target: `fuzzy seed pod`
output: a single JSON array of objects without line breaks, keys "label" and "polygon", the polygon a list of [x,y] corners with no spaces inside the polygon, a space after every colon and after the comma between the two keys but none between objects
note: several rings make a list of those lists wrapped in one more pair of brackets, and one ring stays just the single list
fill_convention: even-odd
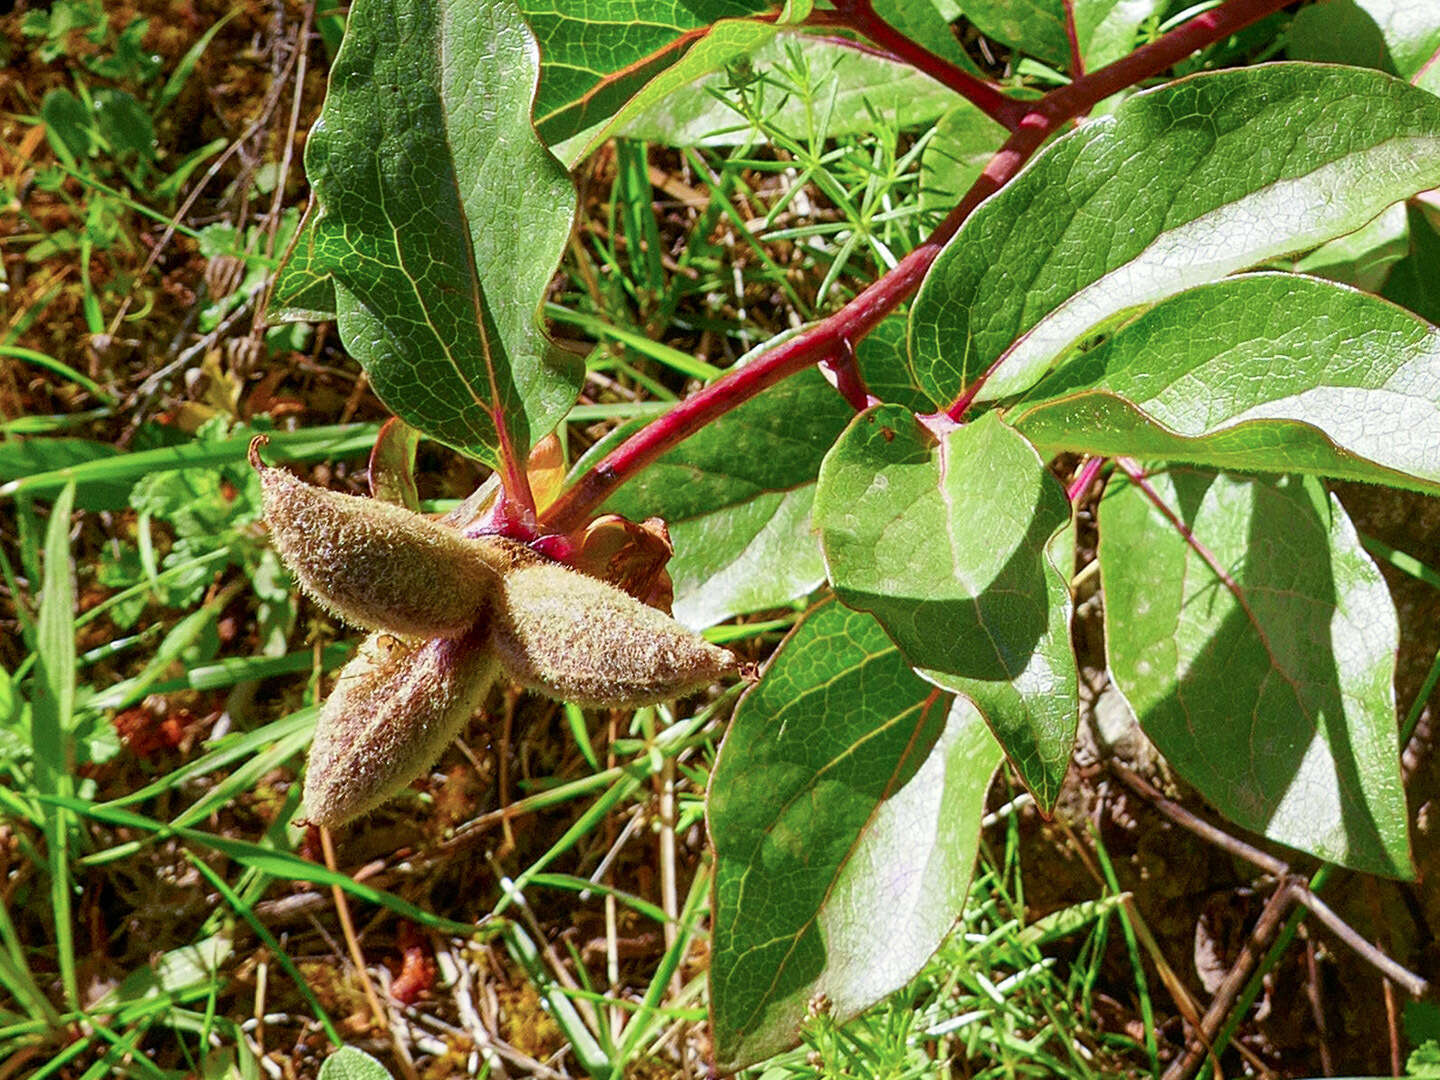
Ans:
[{"label": "fuzzy seed pod", "polygon": [[406,642],[382,633],[372,634],[342,671],[321,713],[310,752],[303,794],[303,816],[310,822],[333,827],[374,809],[431,765],[481,704],[499,669],[486,650],[484,628],[462,638]]},{"label": "fuzzy seed pod", "polygon": [[683,697],[738,669],[734,655],[703,640],[669,617],[609,584],[538,557],[520,544],[497,537],[482,538],[492,553],[492,564],[502,571],[503,591],[495,609],[491,649],[509,676],[521,685],[557,699],[592,707],[637,707]]},{"label": "fuzzy seed pod", "polygon": [[473,543],[446,526],[387,502],[329,491],[303,482],[283,469],[263,465],[256,449],[265,439],[259,435],[250,445],[249,459],[259,474],[264,498],[264,513],[275,549],[309,595],[341,619],[357,627],[419,637],[455,637],[465,633],[488,606],[500,585]]}]

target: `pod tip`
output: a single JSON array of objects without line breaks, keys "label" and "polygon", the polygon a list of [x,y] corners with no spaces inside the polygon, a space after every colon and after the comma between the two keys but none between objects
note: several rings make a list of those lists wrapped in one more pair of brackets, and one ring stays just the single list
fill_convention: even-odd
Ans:
[{"label": "pod tip", "polygon": [[265,467],[259,455],[259,447],[268,444],[270,440],[268,435],[258,434],[253,437],[248,446],[247,455],[249,462],[255,469],[259,470]]}]

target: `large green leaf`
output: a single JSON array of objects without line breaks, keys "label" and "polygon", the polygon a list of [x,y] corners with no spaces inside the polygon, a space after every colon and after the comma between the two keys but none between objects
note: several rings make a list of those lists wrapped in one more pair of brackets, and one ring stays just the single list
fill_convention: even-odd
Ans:
[{"label": "large green leaf", "polygon": [[1290,846],[1366,872],[1410,875],[1406,802],[1401,781],[1393,680],[1398,633],[1391,597],[1339,503],[1313,477],[1246,478],[1180,469],[1150,478],[1155,489],[1232,579],[1235,593],[1133,483],[1113,481],[1101,506],[1099,556],[1104,587],[1107,647],[1112,675],[1148,734],[1176,770],[1232,820]]},{"label": "large green leaf", "polygon": [[1440,99],[1376,71],[1301,64],[1277,64],[1191,77],[1128,99],[1110,116],[1100,117],[1052,143],[1015,181],[978,208],[934,264],[912,307],[911,354],[920,383],[934,397],[950,400],[1001,357],[1006,358],[982,394],[992,399],[1028,389],[1057,357],[1117,315],[1285,253],[1307,249],[1364,225],[1387,206],[1440,182]]},{"label": "large green leaf", "polygon": [[829,601],[812,610],[771,660],[763,679],[742,698],[717,762],[709,791],[709,820],[716,856],[712,925],[711,998],[716,1062],[723,1070],[735,1069],[793,1045],[811,1002],[824,994],[836,1019],[847,1019],[912,978],[959,916],[964,905],[988,783],[1001,758],[993,739],[969,703],[946,696],[917,678],[873,618]]},{"label": "large green leaf", "polygon": [[501,442],[495,419],[500,416],[519,457],[556,424],[574,401],[583,374],[580,363],[557,352],[539,329],[538,309],[570,229],[576,198],[566,172],[537,139],[528,117],[539,62],[534,42],[514,6],[506,0],[361,0],[353,5],[321,117],[307,143],[306,166],[321,206],[315,234],[315,272],[333,276],[340,334],[386,405],[418,430],[493,463]]},{"label": "large green leaf", "polygon": [[1288,34],[1288,53],[1292,59],[1351,64],[1378,68],[1411,80],[1440,48],[1440,6],[1414,0],[1322,0],[1297,12]]},{"label": "large green leaf", "polygon": [[[815,484],[822,458],[855,414],[844,400],[813,367],[783,382],[706,426],[621,487],[602,508],[637,521],[654,515],[667,520],[676,554],[668,566],[675,588],[674,617],[696,630],[739,614],[777,607],[814,590],[824,579],[824,567],[810,517]],[[917,398],[896,345],[902,344],[903,321],[891,318],[858,345],[859,359],[872,390],[890,400]],[[599,454],[590,454],[576,465],[577,472],[594,463]]]},{"label": "large green leaf", "polygon": [[[957,104],[956,93],[905,63],[846,44],[801,33],[778,34],[767,24],[748,23],[746,55],[756,73],[781,68],[785,73],[764,86],[762,115],[773,128],[809,140],[873,132],[878,114],[905,128],[928,124]],[[734,145],[757,139],[756,128],[726,102],[730,74],[716,69],[741,54],[740,50],[699,68],[700,46],[685,61],[696,61],[695,69],[677,65],[616,117],[616,126],[629,136],[670,145]],[[683,75],[696,81],[678,82]]]},{"label": "large green leaf", "polygon": [[1077,717],[1076,667],[1068,636],[1071,606],[1066,573],[1052,562],[1047,546],[1070,521],[1068,500],[1032,446],[992,414],[937,437],[902,406],[882,405],[857,416],[821,466],[814,513],[831,582],[845,605],[873,613],[924,678],[973,699],[1042,807],[1052,806],[1068,765]]},{"label": "large green leaf", "polygon": [[1066,6],[1072,7],[1077,42],[1087,68],[1103,66],[1129,53],[1134,48],[1137,30],[1144,21],[1164,11],[1167,5],[1161,0],[960,0],[960,6],[966,17],[988,36],[1063,69],[1069,69],[1071,52],[1066,30]]},{"label": "large green leaf", "polygon": [[650,80],[680,59],[705,36],[705,28],[723,18],[761,12],[772,6],[764,0],[645,0],[642,18],[633,0],[568,0],[562,3],[521,0],[521,6],[539,42],[543,58],[543,75],[535,103],[535,122],[546,140],[554,144],[607,120]]},{"label": "large green leaf", "polygon": [[1383,289],[1384,296],[1432,322],[1440,322],[1440,235],[1422,210],[1411,206],[1407,211],[1409,249],[1405,257],[1392,266]]},{"label": "large green leaf", "polygon": [[935,132],[922,154],[920,204],[925,208],[947,211],[954,206],[978,178],[987,164],[1008,136],[1007,130],[967,101],[946,113],[937,123]]},{"label": "large green leaf", "polygon": [[1046,452],[1073,450],[1098,454],[1161,458],[1250,471],[1305,472],[1440,492],[1440,330],[1398,307],[1364,293],[1317,279],[1285,274],[1253,274],[1203,286],[1163,302],[1038,385],[1033,392],[1044,399],[1015,408],[1008,420]]}]

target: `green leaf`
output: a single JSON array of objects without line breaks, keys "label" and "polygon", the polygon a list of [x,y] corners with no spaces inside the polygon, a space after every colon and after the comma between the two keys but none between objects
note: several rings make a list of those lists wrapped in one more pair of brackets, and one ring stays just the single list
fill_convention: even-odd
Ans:
[{"label": "green leaf", "polygon": [[[1066,29],[1065,0],[960,0],[960,6],[965,16],[987,36],[1064,70],[1070,67],[1071,51]],[[1167,6],[1162,0],[1073,0],[1073,13],[1077,41],[1087,68],[1100,67],[1129,53],[1134,47],[1137,30],[1144,21],[1165,11]]]},{"label": "green leaf", "polygon": [[369,483],[371,497],[419,512],[420,501],[414,473],[420,433],[399,420],[392,420],[383,425],[371,454],[369,466]]},{"label": "green leaf", "polygon": [[[747,50],[750,65],[757,74],[776,69],[783,71],[764,86],[762,112],[769,126],[803,140],[832,138],[874,131],[876,114],[891,119],[900,128],[914,128],[931,122],[958,103],[956,93],[905,63],[858,50],[852,46],[799,33],[777,35],[767,25],[765,39]],[[616,119],[627,135],[669,145],[738,145],[757,139],[756,128],[724,100],[732,75],[714,65],[691,76],[695,81],[675,86],[684,70],[679,65],[668,74],[665,95],[651,94],[649,89]]]},{"label": "green leaf", "polygon": [[1440,322],[1440,235],[1422,210],[1412,207],[1408,211],[1408,226],[1409,248],[1407,255],[1392,267],[1382,292],[1386,298],[1405,307],[1433,323]]},{"label": "green leaf", "polygon": [[[602,509],[639,521],[654,515],[666,519],[676,554],[667,566],[675,588],[674,616],[684,624],[697,630],[736,615],[777,607],[810,593],[824,581],[824,567],[811,520],[815,481],[825,454],[853,417],[853,410],[813,367],[777,385],[706,426],[621,487]],[[896,347],[904,328],[901,320],[888,320],[858,346],[859,360],[874,392],[891,396],[916,395]],[[593,454],[577,464],[577,472],[596,460]]]},{"label": "green leaf", "polygon": [[1099,557],[1105,596],[1105,631],[1111,673],[1147,733],[1179,774],[1233,821],[1292,847],[1359,870],[1401,876],[1411,875],[1393,683],[1398,634],[1395,612],[1383,581],[1338,502],[1313,477],[1248,478],[1179,469],[1150,478],[1152,487],[1233,580],[1235,593],[1133,483],[1113,481],[1101,505]]},{"label": "green leaf", "polygon": [[[81,505],[108,492],[118,492],[122,483],[127,493],[136,480],[167,470],[218,465],[244,466],[246,452],[253,430],[242,435],[213,442],[192,440],[185,443],[126,454],[114,454],[87,459],[77,455],[76,463],[28,474],[0,483],[0,499],[23,496],[42,497],[53,494],[72,481],[77,485]],[[300,461],[344,457],[369,451],[379,428],[375,423],[334,425],[271,433],[270,453],[278,460]]]},{"label": "green leaf", "polygon": [[568,0],[563,4],[533,0],[521,0],[521,7],[538,40],[543,58],[542,78],[534,109],[536,125],[543,137],[552,145],[607,120],[650,80],[683,57],[710,25],[724,18],[765,11],[771,5],[763,0],[647,0],[641,19],[632,0]]},{"label": "green leaf", "polygon": [[875,0],[872,6],[882,19],[910,39],[955,65],[978,77],[985,77],[976,63],[960,45],[949,25],[956,16],[942,13],[934,0]]},{"label": "green leaf", "polygon": [[88,158],[95,141],[94,127],[90,109],[74,94],[66,88],[56,88],[47,92],[41,104],[41,117],[45,125],[46,137],[57,156],[74,167]]},{"label": "green leaf", "polygon": [[513,6],[504,0],[469,3],[410,0],[361,0],[352,6],[345,41],[334,67],[322,115],[307,141],[306,166],[322,210],[316,225],[317,270],[333,277],[341,338],[366,369],[376,392],[391,410],[424,433],[493,464],[499,463],[502,426],[518,460],[558,422],[575,400],[583,373],[579,360],[556,351],[540,329],[538,311],[570,229],[576,198],[567,173],[538,140],[528,118],[538,64],[535,44]]},{"label": "green leaf", "polygon": [[1394,264],[1404,258],[1409,250],[1409,241],[1406,205],[1397,202],[1359,230],[1325,244],[1296,261],[1293,268],[1298,272],[1316,275],[1370,292],[1376,292],[1383,286]]},{"label": "green leaf", "polygon": [[1075,4],[1076,31],[1087,70],[1093,70],[1126,56],[1140,44],[1139,30],[1146,21],[1165,14],[1171,7],[1162,0],[1079,0]]},{"label": "green leaf", "polygon": [[100,88],[94,92],[93,109],[96,126],[117,156],[132,153],[145,160],[154,160],[155,133],[150,115],[132,94],[112,88]]},{"label": "green leaf", "polygon": [[110,1014],[125,1006],[145,1002],[154,1003],[161,999],[176,1002],[210,990],[220,980],[219,969],[232,952],[233,944],[229,935],[217,934],[197,942],[168,950],[129,972],[119,984],[112,987],[93,1004]]},{"label": "green leaf", "polygon": [[[60,437],[50,438],[17,439],[0,443],[0,483],[22,480],[35,475],[91,462],[97,462],[117,456],[117,449],[109,443],[79,438]],[[98,482],[78,492],[77,504],[84,510],[118,510],[128,507],[131,482],[126,479],[113,483]]]},{"label": "green leaf", "polygon": [[915,383],[909,369],[906,338],[908,320],[902,313],[886,318],[855,346],[856,358],[869,391],[884,402],[903,405],[918,413],[933,413],[944,404],[926,396]]},{"label": "green leaf", "polygon": [[1276,256],[1310,248],[1360,227],[1396,201],[1440,183],[1440,99],[1375,71],[1296,64],[1276,64],[1195,76],[1127,99],[1112,115],[1096,119],[1050,144],[1015,181],[979,207],[933,265],[911,309],[911,355],[920,383],[932,397],[949,401],[997,360],[1005,359],[981,397],[998,398],[1028,389],[1057,357],[1120,314]]},{"label": "green leaf", "polygon": [[180,95],[204,53],[217,34],[240,12],[241,8],[232,8],[211,25],[189,48],[166,80],[153,102],[153,115],[157,116]]},{"label": "green leaf", "polygon": [[985,794],[1001,754],[980,718],[961,698],[948,711],[945,696],[919,680],[873,618],[829,601],[811,610],[771,660],[763,678],[741,699],[717,762],[709,791],[709,821],[717,858],[712,920],[711,1003],[717,1065],[727,1072],[794,1045],[811,1001],[824,994],[834,1016],[842,1022],[912,978],[961,914],[976,850]]},{"label": "green leaf", "polygon": [[959,5],[966,19],[989,38],[1043,60],[1057,67],[1067,67],[1070,51],[1066,33],[1063,0],[960,0]]},{"label": "green leaf", "polygon": [[[35,790],[42,796],[67,797],[73,790],[73,739],[76,665],[74,620],[76,594],[69,536],[75,491],[73,484],[65,487],[56,500],[46,529],[43,588],[39,607],[31,737],[35,767]],[[70,851],[71,816],[58,806],[46,804],[44,819],[47,863],[58,966],[66,1001],[73,1007],[79,1004],[78,976],[72,918]]]},{"label": "green leaf", "polygon": [[1197,288],[1163,302],[1034,388],[1045,399],[1015,408],[1009,421],[1047,453],[1072,450],[1096,454],[1162,458],[1246,471],[1303,472],[1440,492],[1440,330],[1400,308],[1369,295],[1316,279],[1284,274],[1252,274]]},{"label": "green leaf", "polygon": [[67,794],[72,786],[71,738],[74,714],[76,656],[74,642],[75,588],[69,536],[75,492],[73,486],[66,486],[55,501],[46,532],[43,588],[38,613],[36,667],[32,739],[37,767],[36,788],[43,794]]},{"label": "green leaf", "polygon": [[1042,808],[1052,807],[1069,762],[1078,710],[1075,660],[1069,642],[1070,599],[1065,569],[1055,564],[1047,547],[1070,522],[1069,502],[1033,447],[992,414],[937,437],[904,408],[887,404],[860,413],[822,464],[814,511],[831,583],[846,606],[873,613],[925,679],[974,700]]},{"label": "green leaf", "polygon": [[265,319],[269,324],[330,321],[336,318],[335,286],[328,270],[321,261],[316,246],[316,224],[311,212],[307,211],[294,245],[276,274],[269,294],[265,302]]},{"label": "green leaf", "polygon": [[923,208],[947,211],[953,207],[973,184],[991,158],[1008,137],[1007,130],[967,102],[946,113],[937,123],[935,133],[922,154],[920,203]]},{"label": "green leaf", "polygon": [[[614,134],[682,145],[697,141],[715,127],[734,128],[738,120],[734,112],[712,98],[699,79],[747,57],[775,38],[778,29],[773,23],[742,19],[727,19],[715,24],[686,51],[684,56],[662,70],[616,110],[612,117],[555,145],[555,152],[572,167]],[[701,128],[700,133],[685,134],[686,126]]]},{"label": "green leaf", "polygon": [[253,470],[241,467],[232,468],[186,469],[153,473],[140,479],[131,490],[130,505],[137,511],[171,523],[178,537],[216,539],[234,527],[258,519],[262,505],[259,482]]},{"label": "green leaf", "polygon": [[1298,11],[1288,33],[1288,54],[1292,59],[1349,64],[1377,68],[1410,80],[1440,48],[1440,7],[1411,0],[1323,0]]}]

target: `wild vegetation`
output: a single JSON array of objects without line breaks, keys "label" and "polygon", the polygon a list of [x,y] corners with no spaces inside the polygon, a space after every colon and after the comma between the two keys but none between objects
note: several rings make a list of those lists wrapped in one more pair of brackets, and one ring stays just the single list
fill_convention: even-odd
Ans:
[{"label": "wild vegetation", "polygon": [[709,4],[584,2],[356,0],[345,12],[297,3],[56,0],[1,16],[0,202],[0,576],[0,1077],[561,1075],[1164,1076],[1439,1071],[1430,698],[1440,675],[1439,419],[1440,12],[1395,2],[869,0]]}]

